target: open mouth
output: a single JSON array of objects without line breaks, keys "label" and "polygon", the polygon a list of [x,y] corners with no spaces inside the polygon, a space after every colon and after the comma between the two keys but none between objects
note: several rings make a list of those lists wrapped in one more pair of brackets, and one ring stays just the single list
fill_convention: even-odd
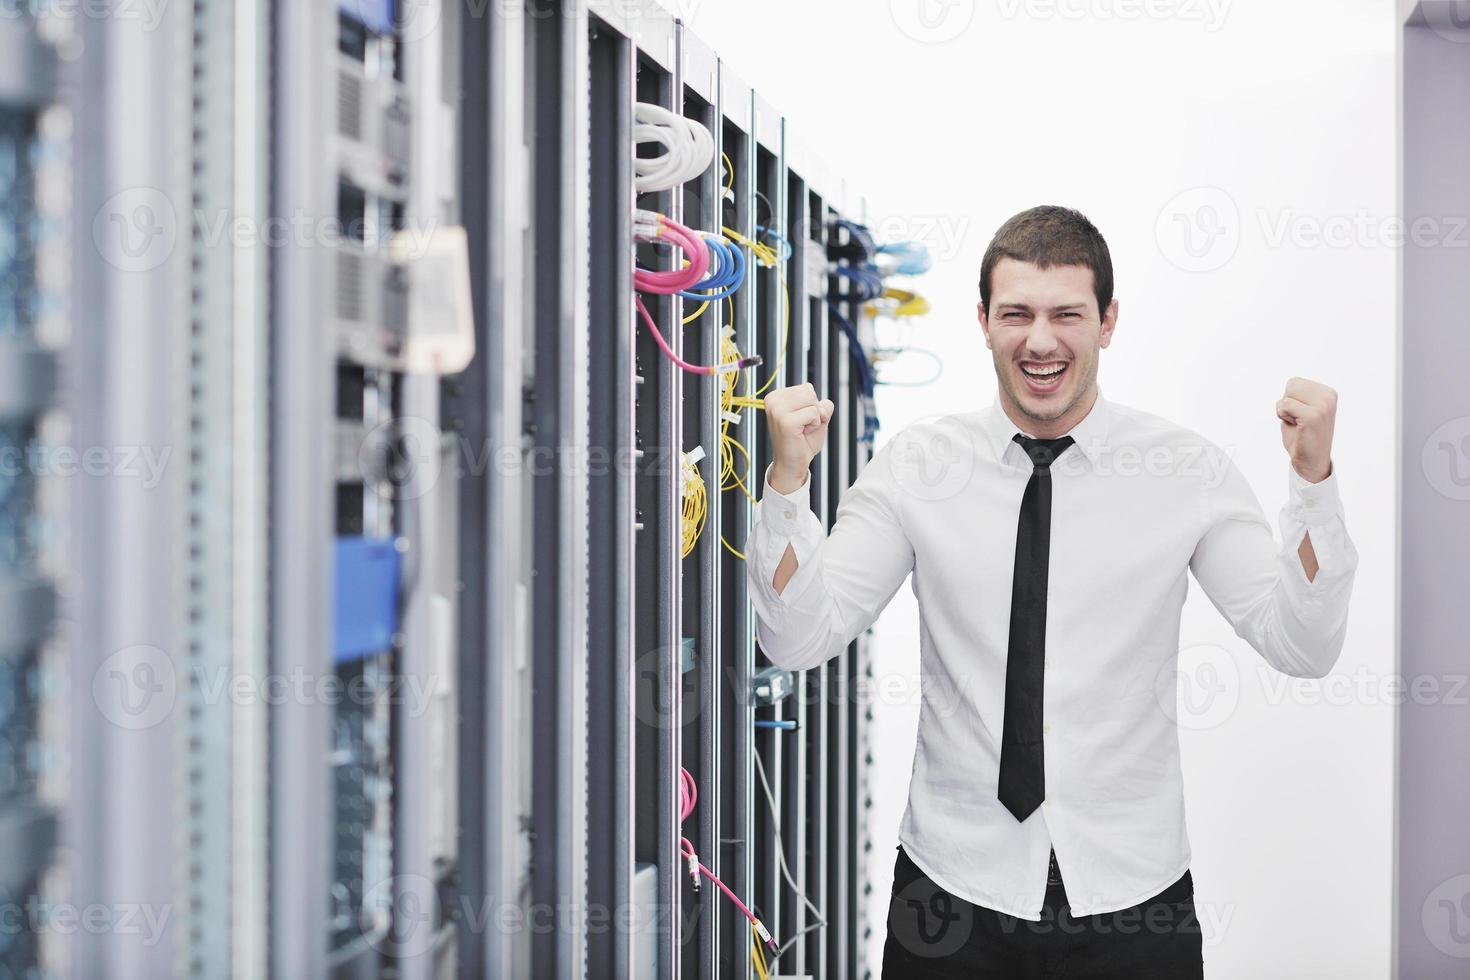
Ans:
[{"label": "open mouth", "polygon": [[1071,363],[1064,361],[1039,362],[1035,361],[1021,361],[1019,365],[1021,373],[1029,389],[1035,393],[1042,394],[1054,391],[1059,387]]}]

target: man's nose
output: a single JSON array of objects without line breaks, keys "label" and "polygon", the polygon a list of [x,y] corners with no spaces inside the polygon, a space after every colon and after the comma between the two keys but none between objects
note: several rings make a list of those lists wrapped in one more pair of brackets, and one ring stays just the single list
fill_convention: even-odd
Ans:
[{"label": "man's nose", "polygon": [[1053,353],[1056,349],[1056,336],[1052,325],[1046,316],[1038,316],[1033,321],[1027,335],[1026,341],[1027,353],[1033,357],[1041,357]]}]

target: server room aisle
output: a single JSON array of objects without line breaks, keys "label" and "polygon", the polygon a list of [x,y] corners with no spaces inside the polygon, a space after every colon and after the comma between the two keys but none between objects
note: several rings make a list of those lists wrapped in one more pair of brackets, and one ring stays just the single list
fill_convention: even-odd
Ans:
[{"label": "server room aisle", "polygon": [[[1468,300],[1454,219],[1470,206],[1459,120],[1470,110],[1470,38],[1452,0],[999,0],[806,0],[0,0],[0,620],[11,625],[0,648],[0,980],[450,980],[878,980],[920,704],[965,697],[922,674],[918,609],[903,583],[886,612],[809,669],[785,669],[756,611],[748,553],[777,450],[768,424],[785,390],[808,383],[827,428],[798,495],[825,534],[888,474],[890,441],[913,422],[990,405],[991,354],[976,322],[976,280],[985,246],[1004,218],[1034,204],[1077,205],[1109,234],[1125,313],[1108,394],[1218,434],[1273,517],[1288,492],[1271,404],[1282,378],[1318,370],[1343,393],[1335,456],[1362,561],[1339,678],[1257,680],[1255,656],[1198,589],[1186,605],[1179,663],[1154,694],[1180,725],[1209,976],[1458,977],[1470,947],[1470,836],[1443,773],[1465,771],[1465,723],[1452,694],[1393,699],[1394,681],[1463,679],[1463,506],[1470,451],[1460,310]],[[1445,237],[1363,238],[1430,214]]]}]

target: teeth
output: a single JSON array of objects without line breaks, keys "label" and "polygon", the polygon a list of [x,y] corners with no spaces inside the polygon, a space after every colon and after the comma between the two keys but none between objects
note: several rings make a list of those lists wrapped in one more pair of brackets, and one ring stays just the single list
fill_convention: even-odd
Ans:
[{"label": "teeth", "polygon": [[1033,377],[1047,377],[1060,373],[1066,365],[1063,361],[1043,367],[1036,368],[1023,366],[1023,371]]}]

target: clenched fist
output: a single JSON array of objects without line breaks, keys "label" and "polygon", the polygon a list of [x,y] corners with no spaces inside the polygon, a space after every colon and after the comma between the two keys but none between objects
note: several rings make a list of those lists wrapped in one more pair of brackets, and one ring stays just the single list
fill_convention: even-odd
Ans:
[{"label": "clenched fist", "polygon": [[1281,431],[1283,443],[1297,472],[1308,482],[1317,483],[1330,475],[1331,453],[1338,393],[1330,387],[1308,379],[1293,377],[1287,383],[1284,396],[1276,403],[1277,416],[1281,419]]},{"label": "clenched fist", "polygon": [[777,492],[788,493],[798,488],[805,480],[811,461],[821,450],[835,405],[830,399],[819,399],[810,382],[771,391],[764,399],[765,414],[772,447],[773,463],[770,477],[772,486]]}]

